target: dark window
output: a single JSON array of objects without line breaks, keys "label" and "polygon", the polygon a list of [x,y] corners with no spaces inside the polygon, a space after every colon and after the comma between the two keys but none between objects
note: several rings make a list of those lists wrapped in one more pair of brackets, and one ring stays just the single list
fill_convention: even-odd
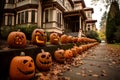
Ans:
[{"label": "dark window", "polygon": [[28,23],[28,11],[25,11],[25,23]]},{"label": "dark window", "polygon": [[12,24],[12,15],[8,15],[8,25],[11,26]]},{"label": "dark window", "polygon": [[32,17],[31,15],[32,19],[32,23],[35,23],[35,10],[32,10]]},{"label": "dark window", "polygon": [[45,10],[45,22],[48,22],[48,10]]},{"label": "dark window", "polygon": [[14,0],[8,0],[9,5],[10,4],[14,4]]},{"label": "dark window", "polygon": [[3,25],[5,25],[5,16],[3,16],[2,26]]},{"label": "dark window", "polygon": [[24,22],[24,12],[22,12],[21,17],[21,24],[25,23]]},{"label": "dark window", "polygon": [[88,25],[88,32],[90,29],[90,25]]},{"label": "dark window", "polygon": [[20,24],[20,13],[18,13],[18,24]]},{"label": "dark window", "polygon": [[62,14],[61,13],[57,13],[57,19],[58,27],[61,27],[61,20]]}]

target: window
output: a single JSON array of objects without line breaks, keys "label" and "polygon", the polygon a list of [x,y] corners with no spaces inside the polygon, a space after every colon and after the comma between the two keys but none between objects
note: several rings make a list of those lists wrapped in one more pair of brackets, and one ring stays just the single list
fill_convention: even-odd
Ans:
[{"label": "window", "polygon": [[8,25],[11,26],[12,24],[12,15],[8,15]]},{"label": "window", "polygon": [[32,23],[35,23],[35,10],[32,10],[32,14],[31,19],[32,17]]},{"label": "window", "polygon": [[14,0],[8,0],[9,5],[10,4],[14,4]]},{"label": "window", "polygon": [[57,17],[58,27],[61,27],[61,20],[62,14],[61,13],[57,13]]},{"label": "window", "polygon": [[28,23],[28,11],[25,11],[25,23]]},{"label": "window", "polygon": [[48,10],[45,10],[45,22],[48,22]]},{"label": "window", "polygon": [[90,31],[90,25],[88,25],[88,31]]},{"label": "window", "polygon": [[24,22],[24,12],[22,12],[21,15],[21,24],[25,23]]},{"label": "window", "polygon": [[20,13],[18,13],[18,24],[20,24]]}]

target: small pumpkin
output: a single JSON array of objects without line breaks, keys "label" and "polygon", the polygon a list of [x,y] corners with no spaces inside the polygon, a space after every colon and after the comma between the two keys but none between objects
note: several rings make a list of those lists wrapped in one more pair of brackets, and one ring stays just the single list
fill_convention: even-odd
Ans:
[{"label": "small pumpkin", "polygon": [[36,59],[36,65],[39,70],[49,70],[52,65],[52,57],[50,53],[49,52],[45,52],[42,48],[42,52],[37,54]]},{"label": "small pumpkin", "polygon": [[76,48],[71,48],[72,54],[73,52],[73,57],[76,57],[78,53],[77,54]]},{"label": "small pumpkin", "polygon": [[32,40],[31,40],[33,44],[40,46],[44,46],[46,43],[47,38],[46,35],[45,31],[42,29],[35,29],[32,33]]},{"label": "small pumpkin", "polygon": [[11,60],[10,67],[9,76],[10,74],[10,80],[28,80],[34,77],[35,71],[35,67],[33,59],[29,56],[26,56],[22,55],[20,56],[16,56]]},{"label": "small pumpkin", "polygon": [[67,50],[65,50],[64,57],[67,59],[71,59],[73,56],[73,54],[71,50],[69,49]]},{"label": "small pumpkin", "polygon": [[73,43],[72,42],[73,38],[72,40],[73,37],[72,36],[68,36],[68,38],[67,39],[69,43]]},{"label": "small pumpkin", "polygon": [[51,33],[50,36],[50,43],[55,45],[59,44],[59,39],[60,39],[58,34],[56,33]]},{"label": "small pumpkin", "polygon": [[64,52],[66,52],[62,49],[59,49],[55,51],[54,54],[55,59],[59,62],[62,63],[65,61]]},{"label": "small pumpkin", "polygon": [[10,32],[9,36],[8,34],[7,42],[9,46],[9,47],[14,48],[22,48],[26,47],[26,37],[24,33],[19,31],[12,31],[14,32]]},{"label": "small pumpkin", "polygon": [[68,42],[68,36],[64,34],[64,36],[63,34],[60,38],[60,42],[63,44],[69,43]]}]

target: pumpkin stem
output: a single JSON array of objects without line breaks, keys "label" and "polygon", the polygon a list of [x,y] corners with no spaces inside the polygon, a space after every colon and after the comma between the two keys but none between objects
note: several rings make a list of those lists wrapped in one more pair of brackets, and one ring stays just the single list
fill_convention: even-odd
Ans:
[{"label": "pumpkin stem", "polygon": [[42,53],[46,52],[44,50],[44,49],[41,49]]},{"label": "pumpkin stem", "polygon": [[17,32],[20,32],[20,29],[18,29]]},{"label": "pumpkin stem", "polygon": [[25,52],[21,52],[20,55],[21,56],[25,56]]}]

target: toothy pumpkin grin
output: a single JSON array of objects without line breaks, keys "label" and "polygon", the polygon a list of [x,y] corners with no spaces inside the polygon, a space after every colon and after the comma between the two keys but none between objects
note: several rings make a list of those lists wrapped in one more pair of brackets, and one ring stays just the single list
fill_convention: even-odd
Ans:
[{"label": "toothy pumpkin grin", "polygon": [[33,74],[34,72],[34,70],[30,71],[23,71],[17,67],[18,70],[22,73],[26,75]]},{"label": "toothy pumpkin grin", "polygon": [[44,41],[40,40],[39,41],[39,36],[34,37],[36,38],[36,42],[39,43],[44,43]]},{"label": "toothy pumpkin grin", "polygon": [[47,61],[49,62],[43,62],[39,60],[41,62],[39,63],[46,64],[50,64],[52,62]]}]

